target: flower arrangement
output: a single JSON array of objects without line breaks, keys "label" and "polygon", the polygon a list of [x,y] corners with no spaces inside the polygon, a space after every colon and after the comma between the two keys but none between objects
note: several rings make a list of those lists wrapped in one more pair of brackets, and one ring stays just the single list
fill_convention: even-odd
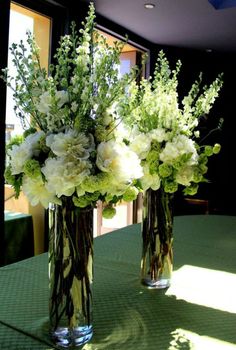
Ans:
[{"label": "flower arrangement", "polygon": [[119,120],[113,110],[114,103],[124,95],[130,82],[136,78],[136,67],[130,73],[120,77],[118,68],[120,56],[124,43],[116,42],[114,48],[108,45],[105,38],[94,29],[94,8],[91,3],[86,20],[79,36],[73,23],[71,27],[71,34],[62,37],[54,59],[56,63],[51,65],[48,74],[45,69],[41,68],[39,60],[39,50],[31,33],[27,35],[28,51],[23,43],[15,44],[10,48],[17,73],[14,78],[9,76],[9,72],[5,68],[3,78],[14,92],[15,112],[20,119],[25,130],[23,137],[13,139],[7,146],[8,162],[5,173],[6,181],[13,186],[17,197],[22,189],[33,206],[40,202],[46,209],[50,203],[60,204],[64,196],[72,198],[74,205],[81,208],[91,205],[95,206],[97,201],[101,200],[107,204],[103,213],[105,217],[111,217],[115,211],[112,205],[122,199],[127,201],[135,199],[138,193],[138,180],[143,174],[140,158],[122,139],[115,137],[115,130]]},{"label": "flower arrangement", "polygon": [[[220,153],[220,144],[210,145],[204,143],[208,135],[201,138],[199,127],[201,118],[209,113],[218,95],[223,83],[222,74],[219,74],[211,84],[204,86],[201,93],[202,74],[200,74],[199,80],[194,82],[187,96],[180,103],[178,93],[178,76],[181,66],[181,61],[177,62],[175,69],[171,71],[169,63],[163,51],[159,51],[153,78],[143,79],[139,85],[134,81],[130,84],[128,92],[117,106],[117,113],[121,116],[124,126],[124,138],[129,146],[138,156],[141,160],[144,175],[139,179],[143,190],[151,189],[156,190],[162,187],[166,193],[175,193],[181,186],[185,195],[193,195],[197,193],[199,187],[199,183],[207,181],[206,177],[208,158],[214,154]],[[221,128],[222,120],[221,118],[216,129]],[[121,133],[121,128],[116,132]]]},{"label": "flower arrangement", "polygon": [[204,86],[202,94],[200,89],[201,78],[193,84],[189,93],[182,101],[182,106],[178,100],[178,75],[182,62],[177,62],[175,70],[171,71],[169,63],[162,50],[159,54],[153,78],[142,79],[140,84],[135,81],[137,67],[120,78],[118,69],[119,57],[124,44],[116,41],[114,48],[108,45],[105,38],[94,29],[94,6],[90,5],[89,12],[79,36],[73,23],[70,35],[65,35],[61,40],[55,56],[55,64],[50,66],[49,74],[39,66],[39,50],[32,35],[28,33],[29,54],[23,43],[15,44],[10,48],[17,71],[16,78],[10,77],[6,68],[3,78],[14,91],[15,110],[25,129],[24,137],[13,139],[7,146],[8,163],[5,173],[6,181],[13,186],[17,197],[22,189],[33,206],[40,202],[46,209],[50,202],[60,204],[63,196],[71,197],[77,207],[96,206],[97,201],[101,200],[106,204],[103,213],[104,217],[111,217],[116,213],[113,205],[121,200],[130,201],[136,199],[138,193],[149,188],[157,190],[161,185],[167,193],[175,193],[180,185],[184,186],[184,193],[192,195],[198,192],[199,183],[206,181],[208,157],[220,151],[220,145],[203,145],[198,129],[200,116],[208,114],[222,86],[222,75],[218,76],[209,86]]}]

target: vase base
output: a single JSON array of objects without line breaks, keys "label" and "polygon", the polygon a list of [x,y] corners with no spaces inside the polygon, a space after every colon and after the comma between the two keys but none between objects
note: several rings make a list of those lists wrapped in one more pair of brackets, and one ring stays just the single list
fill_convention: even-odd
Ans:
[{"label": "vase base", "polygon": [[162,278],[155,280],[153,280],[149,278],[143,278],[141,281],[143,285],[151,289],[161,289],[168,288],[170,285],[170,279],[168,278]]},{"label": "vase base", "polygon": [[51,334],[54,344],[63,348],[79,347],[84,344],[88,342],[92,337],[93,333],[93,328],[91,324],[90,326],[86,326],[74,328],[72,330],[66,327],[59,327],[53,332]]}]

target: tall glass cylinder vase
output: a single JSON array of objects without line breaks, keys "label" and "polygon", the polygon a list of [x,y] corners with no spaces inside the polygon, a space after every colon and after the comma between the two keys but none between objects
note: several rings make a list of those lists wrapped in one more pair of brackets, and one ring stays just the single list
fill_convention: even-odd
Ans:
[{"label": "tall glass cylinder vase", "polygon": [[70,197],[62,197],[62,205],[50,204],[49,211],[49,283],[50,293],[49,308],[50,334],[53,340],[54,344],[64,347],[78,347],[87,342],[91,339],[93,333],[92,318],[92,291],[93,269],[93,207],[81,208],[75,207]]},{"label": "tall glass cylinder vase", "polygon": [[141,280],[142,284],[150,288],[167,288],[170,284],[173,266],[173,224],[172,201],[173,195],[168,193],[164,192],[163,187],[155,191],[150,189],[144,192],[143,203],[142,237],[142,243]]}]

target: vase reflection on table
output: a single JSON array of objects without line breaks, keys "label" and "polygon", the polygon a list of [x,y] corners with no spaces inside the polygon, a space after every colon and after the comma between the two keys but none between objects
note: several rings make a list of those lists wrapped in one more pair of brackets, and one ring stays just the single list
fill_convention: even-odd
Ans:
[{"label": "vase reflection on table", "polygon": [[141,283],[150,288],[155,288],[160,289],[169,287],[171,280],[173,265],[173,221],[172,204],[173,194],[165,193],[162,187],[160,189],[156,190],[149,189],[144,192],[143,201],[142,239],[141,281]]},{"label": "vase reflection on table", "polygon": [[49,310],[50,332],[54,343],[63,347],[79,346],[89,341],[93,335],[92,316],[92,292],[93,270],[93,207],[81,208],[75,207],[71,198],[63,197],[61,205],[54,204],[50,204],[49,209],[49,283],[50,289]]}]

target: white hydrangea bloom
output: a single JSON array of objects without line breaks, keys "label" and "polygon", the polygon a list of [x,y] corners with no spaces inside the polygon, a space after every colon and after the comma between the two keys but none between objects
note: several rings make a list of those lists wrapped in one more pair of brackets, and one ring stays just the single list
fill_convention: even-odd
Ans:
[{"label": "white hydrangea bloom", "polygon": [[142,134],[137,135],[130,144],[130,149],[136,153],[139,157],[141,159],[145,159],[147,155],[151,148],[151,142],[152,140],[149,134],[148,133],[146,134],[142,133]]},{"label": "white hydrangea bloom", "polygon": [[76,187],[79,186],[86,176],[90,175],[91,164],[85,160],[81,160],[76,162],[72,161],[68,158],[61,157],[59,158],[48,158],[45,163],[45,165],[42,169],[42,173],[45,175],[46,181],[46,185],[45,185],[48,190],[53,192],[59,197],[63,195],[70,196],[74,193]]},{"label": "white hydrangea bloom", "polygon": [[39,202],[40,203],[45,207],[43,208],[48,208],[50,202],[58,204],[61,204],[60,200],[55,196],[55,194],[50,191],[46,188],[41,176],[33,179],[28,177],[24,175],[23,179],[22,188],[23,191],[29,200],[32,206],[36,206]]},{"label": "white hydrangea bloom", "polygon": [[77,159],[89,159],[90,151],[95,148],[94,141],[92,135],[86,136],[82,133],[79,133],[75,130],[70,129],[64,133],[53,134],[49,135],[46,139],[46,145],[51,148],[54,154],[60,157],[63,157],[69,155]]},{"label": "white hydrangea bloom", "polygon": [[150,137],[154,140],[158,141],[160,143],[164,141],[167,141],[168,139],[168,132],[166,132],[166,130],[162,128],[156,128],[158,129],[154,129],[150,131]]},{"label": "white hydrangea bloom", "polygon": [[26,143],[27,147],[31,148],[32,152],[34,156],[38,156],[40,152],[40,147],[39,143],[40,139],[41,138],[46,134],[42,131],[38,131],[34,133],[27,136],[24,142]]},{"label": "white hydrangea bloom", "polygon": [[160,160],[168,164],[173,164],[176,159],[180,156],[184,154],[192,154],[190,159],[188,162],[189,165],[196,164],[198,159],[198,154],[195,147],[194,141],[188,138],[187,136],[183,135],[178,135],[171,141],[166,143],[166,145],[162,152],[160,154]]},{"label": "white hydrangea bloom", "polygon": [[9,163],[11,167],[11,171],[12,175],[21,174],[19,173],[23,172],[23,167],[26,161],[32,157],[33,153],[33,151],[29,144],[25,142],[21,143],[23,144],[18,145],[14,145],[13,144],[12,149],[8,150],[8,154],[10,158],[10,162]]},{"label": "white hydrangea bloom", "polygon": [[110,140],[111,141],[99,143],[97,150],[97,158],[96,163],[99,169],[105,172],[111,173],[115,178],[118,182],[123,183],[121,182],[127,183],[133,180],[133,179],[137,179],[143,176],[142,168],[140,164],[140,160],[135,152],[132,151],[127,145]]},{"label": "white hydrangea bloom", "polygon": [[176,176],[176,182],[180,184],[185,186],[189,186],[191,182],[193,179],[194,171],[193,167],[187,165],[187,166],[182,167],[177,173]]}]

